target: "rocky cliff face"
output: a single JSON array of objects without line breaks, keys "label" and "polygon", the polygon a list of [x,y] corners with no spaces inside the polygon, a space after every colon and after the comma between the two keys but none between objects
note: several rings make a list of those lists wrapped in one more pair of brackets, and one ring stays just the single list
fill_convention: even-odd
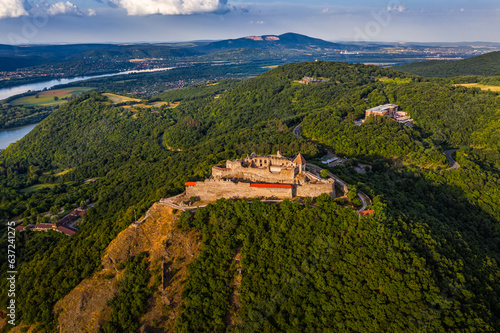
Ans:
[{"label": "rocky cliff face", "polygon": [[191,233],[183,233],[175,228],[175,216],[170,207],[155,203],[149,210],[143,223],[139,225],[132,225],[121,233],[110,243],[102,259],[102,270],[96,272],[92,278],[83,281],[65,297],[56,304],[55,311],[59,313],[58,324],[60,332],[83,333],[98,332],[102,323],[108,320],[112,310],[106,305],[118,293],[118,283],[124,272],[116,268],[128,258],[145,251],[149,252],[149,258],[151,262],[150,269],[160,273],[154,273],[152,278],[161,273],[163,280],[162,285],[156,290],[149,301],[150,307],[148,312],[141,318],[142,332],[158,332],[171,331],[175,324],[181,299],[182,286],[187,274],[187,267],[198,254],[198,236]]}]

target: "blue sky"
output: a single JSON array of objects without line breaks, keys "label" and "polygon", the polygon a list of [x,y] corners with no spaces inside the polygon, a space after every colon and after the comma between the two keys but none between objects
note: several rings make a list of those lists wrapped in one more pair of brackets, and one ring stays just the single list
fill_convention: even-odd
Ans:
[{"label": "blue sky", "polygon": [[9,44],[49,43],[128,42],[163,42],[194,40],[234,38],[250,35],[275,34],[294,32],[329,40],[417,41],[422,42],[467,41],[485,41],[500,42],[500,0],[479,0],[475,1],[455,0],[341,0],[334,1],[318,0],[302,1],[182,0],[0,0],[0,43]]}]

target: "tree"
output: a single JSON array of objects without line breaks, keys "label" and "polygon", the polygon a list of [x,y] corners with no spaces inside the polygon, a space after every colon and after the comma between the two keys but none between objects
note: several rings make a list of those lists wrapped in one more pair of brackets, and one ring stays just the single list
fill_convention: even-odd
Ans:
[{"label": "tree", "polygon": [[328,177],[328,173],[329,173],[327,169],[322,169],[320,173],[320,175],[323,179],[324,178]]},{"label": "tree", "polygon": [[59,207],[57,206],[52,206],[49,211],[51,215],[55,215],[59,213]]},{"label": "tree", "polygon": [[348,190],[347,196],[350,202],[354,202],[352,201],[357,198],[358,193],[357,189],[355,185],[350,185],[348,186],[349,192]]}]

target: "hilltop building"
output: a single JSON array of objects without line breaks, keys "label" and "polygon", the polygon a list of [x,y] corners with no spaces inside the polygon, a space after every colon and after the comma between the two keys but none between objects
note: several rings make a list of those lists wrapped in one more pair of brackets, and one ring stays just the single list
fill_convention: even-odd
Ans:
[{"label": "hilltop building", "polygon": [[310,84],[322,82],[328,82],[328,79],[322,78],[321,78],[307,77],[307,76],[302,79],[303,80],[298,81],[299,83],[304,84]]},{"label": "hilltop building", "polygon": [[386,105],[382,105],[372,108],[371,108],[365,111],[365,118],[367,118],[370,116],[387,116],[394,115],[397,111],[398,113],[399,106],[394,104],[384,104]]},{"label": "hilltop building", "polygon": [[254,198],[258,197],[283,199],[297,197],[316,197],[325,192],[335,198],[335,181],[331,179],[324,179],[306,170],[306,161],[300,153],[293,159],[286,158],[278,151],[277,155],[258,156],[253,154],[243,159],[229,160],[224,164],[213,166],[211,177],[202,182],[186,182],[186,197],[196,197],[204,201],[212,201],[221,198]]},{"label": "hilltop building", "polygon": [[359,120],[354,123],[359,126],[369,117],[372,116],[384,116],[389,117],[394,120],[402,124],[406,125],[411,126],[413,122],[413,119],[409,117],[405,111],[399,110],[399,106],[394,104],[386,104],[382,105],[372,108],[365,110],[365,119]]}]

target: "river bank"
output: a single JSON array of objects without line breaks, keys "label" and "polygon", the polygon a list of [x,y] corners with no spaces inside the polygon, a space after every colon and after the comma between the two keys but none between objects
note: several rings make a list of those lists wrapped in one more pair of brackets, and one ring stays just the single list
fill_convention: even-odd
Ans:
[{"label": "river bank", "polygon": [[8,145],[15,142],[19,140],[29,133],[37,124],[33,124],[29,125],[7,129],[0,131],[0,149],[4,149],[8,147]]},{"label": "river bank", "polygon": [[[93,79],[113,76],[122,75],[153,72],[164,71],[172,69],[174,67],[166,67],[164,68],[159,68],[140,70],[133,70],[115,73],[90,76],[86,76],[71,78],[58,79],[35,83],[27,84],[9,88],[0,89],[0,100],[2,100],[31,91],[40,91],[46,89],[50,89],[56,86]],[[5,149],[8,145],[21,139],[31,131],[38,123],[17,127],[0,130],[0,149]]]},{"label": "river bank", "polygon": [[83,76],[71,78],[55,79],[47,81],[40,82],[27,84],[22,85],[13,87],[0,89],[0,100],[2,100],[16,95],[23,94],[29,91],[38,91],[51,88],[60,85],[83,81],[91,79],[108,77],[112,76],[151,72],[164,71],[172,69],[174,67],[163,67],[165,68],[160,68],[140,70],[133,70],[113,73],[97,75]]}]

